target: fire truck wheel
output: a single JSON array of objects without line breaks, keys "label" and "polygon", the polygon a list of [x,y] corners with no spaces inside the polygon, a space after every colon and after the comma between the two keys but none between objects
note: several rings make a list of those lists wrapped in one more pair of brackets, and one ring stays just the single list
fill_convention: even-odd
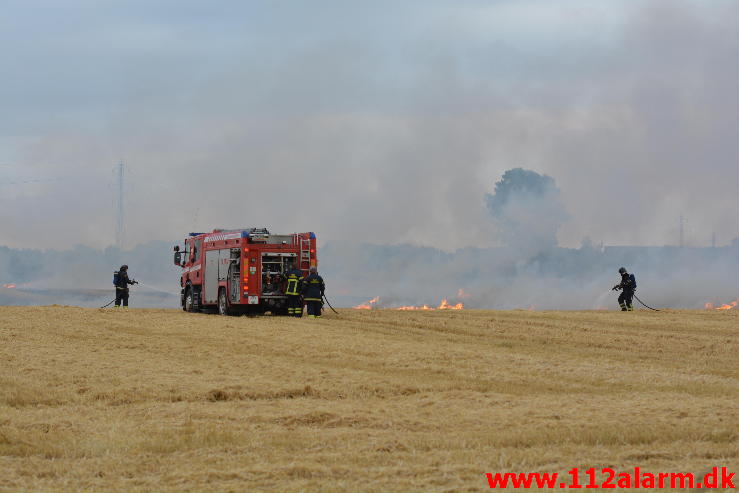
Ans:
[{"label": "fire truck wheel", "polygon": [[190,286],[186,288],[185,303],[182,309],[187,312],[195,312],[195,302],[193,288]]},{"label": "fire truck wheel", "polygon": [[219,290],[218,303],[218,313],[221,315],[230,315],[231,311],[228,300],[226,295],[226,291],[223,287]]}]

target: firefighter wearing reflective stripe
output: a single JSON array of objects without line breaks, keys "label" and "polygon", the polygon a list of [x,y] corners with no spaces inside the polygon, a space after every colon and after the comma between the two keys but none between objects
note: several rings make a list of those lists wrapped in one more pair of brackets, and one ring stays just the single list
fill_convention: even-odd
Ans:
[{"label": "firefighter wearing reflective stripe", "polygon": [[325,285],[322,277],[318,275],[316,266],[310,267],[309,275],[303,280],[303,291],[304,299],[307,304],[307,310],[309,318],[321,318],[322,300],[325,290]]},{"label": "firefighter wearing reflective stripe", "polygon": [[633,311],[633,306],[632,302],[636,286],[636,280],[634,274],[629,274],[625,268],[621,267],[618,271],[622,278],[621,282],[613,287],[613,290],[623,290],[618,299],[619,304],[622,311]]},{"label": "firefighter wearing reflective stripe", "polygon": [[297,317],[302,317],[303,309],[303,302],[301,298],[301,294],[303,281],[303,275],[302,271],[293,266],[286,272],[285,277],[287,282],[285,292],[287,296],[288,310],[288,314]]}]

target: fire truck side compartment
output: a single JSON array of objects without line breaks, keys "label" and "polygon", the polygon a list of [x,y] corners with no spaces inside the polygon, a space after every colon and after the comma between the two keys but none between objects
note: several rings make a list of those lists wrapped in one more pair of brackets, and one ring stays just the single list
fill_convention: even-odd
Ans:
[{"label": "fire truck side compartment", "polygon": [[204,303],[209,304],[217,303],[220,281],[225,281],[228,276],[228,272],[231,261],[231,249],[221,249],[219,250],[210,250],[205,252],[205,277],[204,282],[205,286],[204,299]]},{"label": "fire truck side compartment", "polygon": [[288,263],[292,263],[297,256],[295,252],[262,252],[261,256],[262,288],[262,295],[275,295],[281,297],[285,295],[281,292],[272,292],[268,293],[263,290],[266,284],[267,276],[270,276],[273,281],[279,283],[282,275],[286,272]]},{"label": "fire truck side compartment", "polygon": [[230,298],[232,303],[239,303],[241,294],[239,289],[241,276],[240,269],[241,271],[241,252],[240,248],[232,248],[230,251],[230,261],[229,268],[230,266],[228,281],[229,282]]}]

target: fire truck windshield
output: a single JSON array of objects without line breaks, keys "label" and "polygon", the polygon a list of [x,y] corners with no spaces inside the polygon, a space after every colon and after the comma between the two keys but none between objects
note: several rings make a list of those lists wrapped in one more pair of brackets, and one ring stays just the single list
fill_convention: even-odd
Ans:
[{"label": "fire truck windshield", "polygon": [[190,255],[190,259],[192,263],[198,262],[200,258],[202,246],[202,239],[197,239],[199,240],[192,241],[192,247]]}]

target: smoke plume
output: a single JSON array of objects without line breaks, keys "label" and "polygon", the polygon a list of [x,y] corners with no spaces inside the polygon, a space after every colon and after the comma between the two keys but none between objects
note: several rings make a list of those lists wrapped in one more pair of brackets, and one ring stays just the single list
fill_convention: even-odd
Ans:
[{"label": "smoke plume", "polygon": [[[330,288],[347,305],[381,295],[387,303],[435,303],[464,289],[468,306],[496,308],[592,308],[611,285],[620,265],[636,272],[644,299],[663,306],[700,307],[702,302],[731,300],[738,296],[736,249],[730,244],[739,234],[736,210],[739,99],[734,96],[739,85],[739,2],[668,0],[455,1],[425,0],[358,2],[327,0],[294,3],[178,0],[110,2],[38,0],[6,0],[0,20],[0,109],[0,244],[10,248],[0,254],[1,281],[108,289],[110,272],[125,261],[135,270],[144,265],[158,288],[177,291],[177,272],[148,271],[154,258],[169,270],[171,245],[188,232],[223,227],[266,226],[276,232],[315,231],[319,238],[320,264]],[[118,258],[105,254],[115,237],[113,167],[121,158],[126,164],[125,208],[126,242]],[[161,254],[129,258],[139,248],[154,250],[157,241],[166,241]],[[536,175],[509,169],[515,166],[536,170]]]}]

